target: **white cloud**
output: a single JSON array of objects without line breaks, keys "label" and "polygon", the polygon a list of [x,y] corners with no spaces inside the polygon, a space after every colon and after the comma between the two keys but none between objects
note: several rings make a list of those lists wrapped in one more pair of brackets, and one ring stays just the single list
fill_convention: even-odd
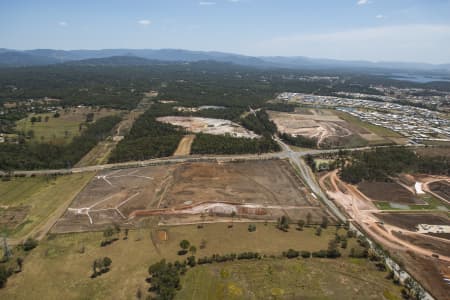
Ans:
[{"label": "white cloud", "polygon": [[384,15],[380,14],[379,14],[375,16],[377,19],[383,19],[386,17]]},{"label": "white cloud", "polygon": [[241,1],[239,0],[229,0],[229,2],[231,2],[236,3]]},{"label": "white cloud", "polygon": [[357,5],[365,5],[371,3],[369,0],[358,0],[357,3]]},{"label": "white cloud", "polygon": [[450,49],[450,25],[412,24],[414,25],[383,26],[328,33],[304,34],[277,37],[252,46],[251,52],[261,55],[277,55],[304,56],[353,60],[361,59],[375,61],[385,60],[390,61],[418,61],[436,63],[450,63],[450,52],[443,49]]},{"label": "white cloud", "polygon": [[217,4],[215,3],[217,2],[207,1],[201,1],[200,0],[199,5],[204,6],[209,6]]},{"label": "white cloud", "polygon": [[61,21],[57,24],[60,26],[64,27],[68,26],[68,23],[65,21]]},{"label": "white cloud", "polygon": [[141,21],[140,19],[137,23],[144,26],[147,26],[151,24],[151,21],[146,19],[142,19]]}]

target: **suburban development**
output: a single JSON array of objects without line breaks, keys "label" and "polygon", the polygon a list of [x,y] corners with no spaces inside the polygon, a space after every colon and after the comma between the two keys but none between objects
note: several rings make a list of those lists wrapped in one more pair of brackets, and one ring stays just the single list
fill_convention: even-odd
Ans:
[{"label": "suburban development", "polygon": [[[450,300],[450,68],[447,50],[449,1],[344,1],[338,5],[333,1],[224,1],[108,1],[108,5],[82,0],[74,2],[44,0],[41,4],[21,0],[0,4],[0,47],[0,70],[0,299],[61,299],[200,300],[315,299]],[[245,55],[224,52],[183,50],[215,48],[255,54]],[[424,25],[431,15],[437,21]]]}]

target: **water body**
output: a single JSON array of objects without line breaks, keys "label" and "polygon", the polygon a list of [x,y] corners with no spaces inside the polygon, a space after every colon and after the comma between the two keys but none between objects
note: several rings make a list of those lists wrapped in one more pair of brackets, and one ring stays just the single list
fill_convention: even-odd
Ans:
[{"label": "water body", "polygon": [[450,82],[450,78],[449,77],[445,77],[432,75],[422,75],[403,73],[394,73],[389,77],[390,79],[401,80],[419,83],[427,83],[431,82],[440,81]]}]

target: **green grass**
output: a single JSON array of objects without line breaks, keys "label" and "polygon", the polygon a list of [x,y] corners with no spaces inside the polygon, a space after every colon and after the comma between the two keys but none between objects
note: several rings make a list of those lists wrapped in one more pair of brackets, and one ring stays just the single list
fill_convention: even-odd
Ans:
[{"label": "green grass", "polygon": [[390,137],[395,138],[399,138],[403,137],[402,135],[387,128],[380,126],[375,125],[367,122],[365,122],[358,118],[347,113],[339,111],[335,111],[334,113],[341,118],[346,121],[355,125],[363,128],[373,133],[385,138]]},{"label": "green grass", "polygon": [[[144,295],[143,300],[148,295],[147,290],[149,286],[145,281],[148,275],[148,266],[164,258],[169,261],[182,260],[186,257],[177,256],[181,239],[187,239],[197,247],[197,257],[246,251],[257,251],[267,255],[278,255],[290,248],[301,250],[318,250],[326,248],[330,239],[334,237],[335,227],[330,227],[322,232],[322,237],[315,236],[313,228],[308,228],[303,231],[298,231],[293,228],[286,233],[275,228],[274,224],[257,224],[257,231],[251,233],[247,231],[248,223],[236,224],[230,230],[226,224],[206,224],[202,230],[194,226],[185,226],[167,227],[169,240],[164,242],[156,242],[156,249],[151,238],[155,231],[151,228],[130,231],[128,240],[121,239],[106,247],[98,246],[103,238],[101,232],[56,235],[43,241],[25,259],[23,272],[12,276],[8,281],[6,288],[0,290],[0,299],[135,299],[136,292],[139,288]],[[210,275],[210,269],[191,269],[184,278],[186,291],[182,295],[196,287],[188,283],[201,282],[200,293],[209,293],[211,299],[217,299],[218,287],[222,281],[230,281],[236,283],[235,287],[227,283],[227,289],[239,294],[243,282],[253,282],[251,278],[245,278],[245,274],[251,275],[252,269],[261,268],[261,275],[268,273],[269,264],[264,261],[258,262],[240,263],[239,267],[232,265],[213,264],[218,268],[216,277]],[[324,260],[311,264],[306,263],[307,273],[303,274],[303,267],[299,262],[290,260],[273,265],[274,280],[278,280],[276,272],[284,272],[282,268],[287,268],[286,275],[297,273],[301,276],[310,273],[323,272],[345,260]],[[95,279],[90,279],[92,262],[95,258],[109,256],[113,261],[111,271]],[[283,293],[291,291],[289,287],[277,283],[267,289],[275,294],[282,292],[279,288],[284,289]],[[356,241],[352,238],[343,254],[348,255],[350,247],[355,247]],[[206,247],[201,250],[199,246],[202,239],[206,240]],[[249,270],[239,275],[236,268]],[[247,287],[254,290],[256,282]],[[242,276],[242,280],[235,280],[237,275]],[[84,248],[84,253],[80,253],[80,248]],[[187,299],[193,299],[191,293]],[[358,276],[365,273],[354,273]],[[293,278],[288,278],[291,283]]]},{"label": "green grass", "polygon": [[410,205],[410,208],[416,210],[426,209],[429,210],[439,210],[439,207],[444,207],[448,210],[450,210],[450,205],[431,195],[427,193],[427,194],[422,195],[421,194],[420,199],[428,203],[428,205]]},{"label": "green grass", "polygon": [[45,223],[57,210],[62,205],[72,200],[75,196],[87,183],[92,177],[94,173],[81,173],[69,175],[59,176],[55,178],[42,176],[23,178],[14,178],[10,181],[0,181],[0,205],[5,207],[30,206],[29,212],[23,223],[14,229],[7,232],[10,238],[21,238],[28,234],[39,225]]},{"label": "green grass", "polygon": [[[333,260],[319,259],[264,259],[260,261],[240,261],[209,265],[199,266],[188,271],[182,279],[183,287],[175,299],[197,300],[210,299],[381,299],[388,294],[388,299],[400,299],[400,287],[396,286],[390,281],[384,278],[387,273],[377,271],[371,262],[360,259],[357,265],[346,258]],[[224,272],[228,276],[223,276]]]},{"label": "green grass", "polygon": [[[66,144],[71,142],[73,138],[81,133],[80,125],[86,122],[86,114],[90,113],[94,113],[94,121],[106,116],[117,114],[118,110],[108,109],[100,109],[86,107],[84,108],[71,108],[59,111],[61,117],[54,118],[52,113],[32,114],[28,115],[28,117],[16,122],[16,131],[23,131],[26,135],[31,129],[34,133],[34,136],[29,140],[32,142],[50,142],[60,144]],[[39,122],[31,123],[31,117],[36,117],[40,116],[43,121]],[[44,122],[46,117],[48,117],[48,121]],[[83,124],[83,130],[85,127]]]},{"label": "green grass", "polygon": [[[34,136],[31,140],[35,142],[51,142],[63,144],[66,143],[70,143],[73,137],[80,134],[79,125],[85,121],[82,115],[74,120],[68,120],[62,117],[58,118],[54,118],[52,114],[49,113],[45,114],[37,114],[36,116],[42,116],[42,121],[32,124],[30,120],[31,115],[27,118],[20,120],[16,123],[16,131],[22,131],[26,133],[30,130],[34,130]],[[49,118],[47,123],[44,120],[47,115]]]},{"label": "green grass", "polygon": [[375,201],[374,203],[377,207],[378,208],[381,210],[391,210],[396,208],[391,207],[390,203],[389,202],[381,201]]},{"label": "green grass", "polygon": [[419,204],[405,205],[409,208],[405,209],[404,209],[392,207],[390,203],[385,201],[375,201],[374,204],[381,210],[399,210],[403,211],[412,210],[431,210],[442,211],[442,208],[445,208],[447,211],[450,210],[450,205],[433,196],[429,194],[425,194],[420,196],[419,197],[419,198],[427,203],[422,205]]}]

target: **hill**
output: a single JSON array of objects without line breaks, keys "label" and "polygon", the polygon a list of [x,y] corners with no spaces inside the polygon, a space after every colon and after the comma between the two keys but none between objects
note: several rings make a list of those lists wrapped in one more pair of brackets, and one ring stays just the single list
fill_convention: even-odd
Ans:
[{"label": "hill", "polygon": [[[174,62],[191,62],[211,60],[261,68],[271,68],[314,69],[318,70],[331,69],[354,69],[367,72],[371,72],[383,70],[390,71],[418,71],[450,73],[450,64],[435,65],[424,63],[390,62],[350,61],[327,59],[321,59],[298,56],[294,57],[272,56],[262,56],[260,57],[213,51],[195,51],[179,49],[113,49],[91,50],[64,50],[40,49],[20,51],[5,49],[0,49],[0,67],[10,67],[40,65],[44,65],[94,59],[98,59],[112,57],[136,57],[150,60],[154,60]],[[119,64],[123,65],[128,62],[132,65],[139,65],[139,60],[126,60],[122,59]],[[140,60],[143,65],[148,64],[146,60]],[[93,61],[96,64],[102,62]]]}]

